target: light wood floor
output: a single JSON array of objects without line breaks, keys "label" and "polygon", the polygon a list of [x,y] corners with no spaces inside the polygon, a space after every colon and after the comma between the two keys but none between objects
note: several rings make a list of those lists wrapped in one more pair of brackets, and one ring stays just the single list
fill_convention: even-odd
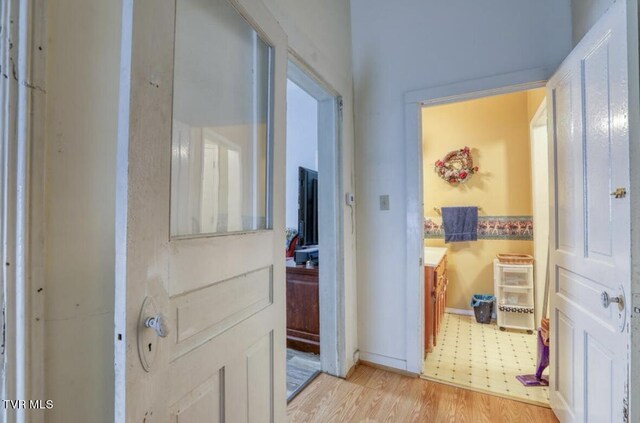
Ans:
[{"label": "light wood floor", "polygon": [[322,374],[318,377],[288,405],[289,423],[306,422],[387,422],[391,423],[424,422],[445,423],[449,422],[498,423],[558,422],[550,409],[535,406],[420,379],[397,374],[360,364],[348,381]]}]

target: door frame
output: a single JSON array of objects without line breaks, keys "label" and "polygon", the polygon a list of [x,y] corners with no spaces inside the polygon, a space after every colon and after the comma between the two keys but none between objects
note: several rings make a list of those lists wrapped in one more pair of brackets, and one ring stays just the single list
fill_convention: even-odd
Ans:
[{"label": "door frame", "polygon": [[[549,144],[548,127],[548,100],[545,95],[545,98],[539,106],[531,119],[529,123],[529,132],[531,159],[532,164],[531,169],[532,191],[533,219],[534,234],[533,239],[533,243],[534,259],[536,256],[536,250],[540,248],[540,244],[545,243],[544,239],[540,240],[535,235],[540,216],[536,212],[535,205],[538,200],[536,193],[536,176],[537,172],[534,163],[534,154],[537,149],[537,145],[540,141],[535,137],[535,130],[544,126],[547,133],[547,148]],[[541,318],[546,317],[542,315],[544,300],[544,289],[546,274],[546,269],[548,265],[548,258],[546,258],[545,266],[541,266],[537,260],[534,260],[534,282],[535,322],[539,322]],[[549,227],[549,216],[546,220]],[[542,287],[542,292],[538,291]],[[549,202],[549,196],[546,201]]]},{"label": "door frame", "polygon": [[441,105],[468,100],[544,87],[552,71],[546,68],[533,69],[459,82],[448,85],[430,87],[405,93],[404,102],[405,185],[407,202],[406,229],[406,269],[407,273],[406,288],[406,371],[417,374],[421,373],[424,361],[424,274],[423,270],[424,238],[424,225],[422,135],[421,109],[426,106]]},{"label": "door frame", "polygon": [[[45,109],[46,49],[41,47],[46,45],[46,2],[42,0],[8,0],[0,5],[0,25],[5,29],[0,36],[3,54],[0,59],[3,71],[11,74],[0,79],[0,146],[0,194],[0,232],[2,240],[0,249],[3,260],[0,299],[5,312],[0,321],[4,329],[4,350],[0,352],[2,367],[0,371],[0,391],[5,399],[44,399],[44,233]],[[44,412],[39,410],[1,408],[0,421],[44,422]]]},{"label": "door frame", "polygon": [[[640,191],[640,167],[632,165],[640,162],[640,99],[640,61],[639,0],[626,0],[627,12],[627,45],[628,67],[628,88],[629,92],[628,105],[628,118],[630,146],[630,196],[631,252],[631,291],[629,295],[630,300],[630,322],[629,381],[636,380],[640,375],[640,236],[636,234],[640,233],[640,195],[633,195]],[[640,421],[640,389],[634,388],[630,382],[628,395],[629,401],[629,422]]]},{"label": "door frame", "polygon": [[290,50],[287,74],[287,78],[293,82],[318,101],[318,173],[329,177],[320,177],[320,181],[329,181],[328,190],[319,193],[320,200],[330,212],[325,219],[319,219],[319,232],[326,235],[327,243],[321,241],[322,257],[321,262],[327,265],[322,268],[319,278],[320,348],[321,370],[335,376],[346,377],[346,338],[344,226],[344,204],[342,200],[343,184],[342,96],[322,78],[294,52]]}]

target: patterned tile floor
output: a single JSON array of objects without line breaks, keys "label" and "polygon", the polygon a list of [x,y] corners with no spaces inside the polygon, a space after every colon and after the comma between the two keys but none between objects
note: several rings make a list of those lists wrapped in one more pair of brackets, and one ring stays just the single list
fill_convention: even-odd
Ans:
[{"label": "patterned tile floor", "polygon": [[495,323],[489,324],[478,324],[472,316],[464,316],[446,313],[443,321],[436,348],[427,356],[422,373],[423,378],[530,403],[549,407],[549,393],[547,387],[524,387],[514,376],[535,373],[537,354],[536,335],[531,335],[521,331],[500,331]]}]

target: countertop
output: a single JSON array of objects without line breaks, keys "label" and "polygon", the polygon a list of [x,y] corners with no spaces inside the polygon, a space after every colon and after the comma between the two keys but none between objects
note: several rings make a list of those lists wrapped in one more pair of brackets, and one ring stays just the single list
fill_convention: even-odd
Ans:
[{"label": "countertop", "polygon": [[447,248],[441,247],[424,247],[424,266],[433,267],[437,266],[447,252]]}]

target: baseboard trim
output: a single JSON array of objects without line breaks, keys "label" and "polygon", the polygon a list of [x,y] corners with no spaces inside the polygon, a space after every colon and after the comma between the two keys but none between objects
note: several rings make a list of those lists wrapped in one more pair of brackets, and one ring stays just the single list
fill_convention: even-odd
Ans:
[{"label": "baseboard trim", "polygon": [[475,311],[466,309],[450,308],[446,307],[445,310],[446,313],[469,316],[474,316],[474,312]]},{"label": "baseboard trim", "polygon": [[360,351],[359,356],[360,362],[366,362],[384,366],[391,368],[402,370],[407,370],[407,365],[406,360],[399,359],[379,354],[367,352]]},{"label": "baseboard trim", "polygon": [[360,364],[379,369],[404,376],[416,378],[420,378],[420,374],[411,372],[404,370],[399,369],[364,360],[360,360]]}]

